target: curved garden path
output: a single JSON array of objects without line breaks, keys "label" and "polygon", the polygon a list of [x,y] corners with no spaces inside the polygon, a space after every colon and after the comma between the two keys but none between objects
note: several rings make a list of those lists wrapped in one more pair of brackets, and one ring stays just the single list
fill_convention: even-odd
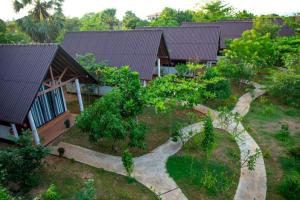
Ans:
[{"label": "curved garden path", "polygon": [[[168,174],[165,166],[168,158],[173,155],[181,149],[182,145],[181,141],[173,142],[170,138],[166,143],[158,147],[148,154],[134,158],[135,167],[132,175],[140,182],[152,190],[163,199],[170,200],[186,200],[186,197],[174,181]],[[82,163],[109,171],[124,175],[126,175],[125,171],[122,165],[121,157],[101,153],[71,144],[61,142],[56,146],[52,146],[52,153],[57,155],[57,148],[64,147],[65,151],[64,157],[75,160]],[[261,156],[257,161],[255,170],[250,172],[247,168],[241,168],[241,174],[238,187],[234,198],[238,200],[264,200],[266,193],[266,176],[263,158]],[[255,89],[253,93],[247,93],[241,97],[232,112],[236,112],[244,116],[248,111],[253,100],[264,93],[260,85],[255,84]],[[241,151],[241,160],[243,159],[248,151],[255,152],[255,149],[259,147],[249,134],[244,129],[242,125],[238,123],[238,128],[242,133],[237,142]],[[210,113],[214,120],[214,126],[225,130],[231,133],[236,126],[236,122],[232,119],[230,124],[227,128],[221,125],[218,112],[204,106],[200,105],[195,107],[195,110],[206,114]],[[188,134],[192,131],[194,134],[201,131],[203,127],[201,123],[196,123],[181,129],[185,140],[189,140],[193,135]]]}]

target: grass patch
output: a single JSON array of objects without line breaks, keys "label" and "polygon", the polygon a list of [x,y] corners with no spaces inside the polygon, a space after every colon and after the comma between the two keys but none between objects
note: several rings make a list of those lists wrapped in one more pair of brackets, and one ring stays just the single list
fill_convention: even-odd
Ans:
[{"label": "grass patch", "polygon": [[[273,200],[292,199],[288,194],[297,193],[297,191],[292,189],[298,188],[294,184],[293,180],[295,179],[289,176],[297,177],[300,181],[300,162],[296,155],[297,155],[297,144],[299,147],[300,141],[300,110],[296,108],[284,105],[280,103],[276,99],[272,99],[267,96],[260,98],[254,102],[252,104],[249,112],[244,119],[244,124],[248,131],[254,138],[259,145],[264,155],[267,174],[267,199]],[[288,126],[288,131],[284,127]],[[291,154],[290,149],[294,149]]]},{"label": "grass patch", "polygon": [[50,156],[46,160],[47,165],[42,171],[42,177],[41,182],[38,187],[34,188],[27,196],[26,199],[31,199],[35,196],[38,196],[44,191],[52,184],[56,186],[58,191],[61,195],[61,198],[65,200],[70,200],[74,199],[75,194],[84,186],[84,182],[89,178],[93,178],[95,186],[97,199],[106,200],[135,199],[156,199],[155,194],[139,183],[134,180],[129,180],[127,177],[108,172],[101,169],[98,169],[62,158]]},{"label": "grass patch", "polygon": [[[130,148],[130,152],[135,156],[139,156],[151,151],[160,145],[166,142],[170,137],[172,129],[176,123],[189,124],[194,123],[198,120],[194,119],[189,119],[188,113],[194,112],[200,119],[201,115],[200,114],[191,110],[181,109],[179,108],[171,112],[163,113],[156,113],[153,107],[146,107],[142,115],[138,116],[139,121],[146,123],[147,127],[146,139],[145,140],[147,146],[146,149]],[[96,143],[90,142],[88,138],[88,134],[81,132],[76,126],[71,128],[65,133],[57,139],[54,143],[55,144],[61,141],[77,145],[97,151],[114,155],[118,155],[120,156],[122,152],[128,148],[127,141],[122,141],[117,144],[118,152],[113,151],[112,148],[113,140],[108,138],[103,139]]]},{"label": "grass patch", "polygon": [[173,177],[176,182],[189,199],[233,199],[239,178],[240,168],[239,155],[240,153],[237,144],[232,140],[231,136],[227,133],[219,130],[215,130],[216,138],[216,142],[215,147],[212,153],[211,158],[207,163],[204,158],[205,156],[200,148],[201,138],[200,134],[195,135],[192,139],[190,139],[178,153],[168,159],[167,164],[167,170],[171,177]]}]

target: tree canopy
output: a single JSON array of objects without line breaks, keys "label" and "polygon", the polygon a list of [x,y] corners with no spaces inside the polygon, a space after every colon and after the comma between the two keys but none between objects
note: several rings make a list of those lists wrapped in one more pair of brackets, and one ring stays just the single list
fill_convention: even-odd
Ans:
[{"label": "tree canopy", "polygon": [[[17,22],[21,30],[27,34],[33,41],[42,43],[53,42],[57,37],[64,26],[64,17],[62,13],[62,7],[63,0],[52,0],[44,1],[36,0],[38,1],[26,0],[14,0],[14,11],[18,12],[23,9],[28,5],[31,5],[33,8],[29,10],[28,15],[22,18],[17,20]],[[53,12],[53,14],[50,13]]]},{"label": "tree canopy", "polygon": [[167,7],[165,8],[164,8],[159,17],[150,22],[150,25],[153,26],[180,26],[182,22],[192,22],[193,20],[193,11],[189,10],[182,11],[180,10],[176,10],[172,8]]}]

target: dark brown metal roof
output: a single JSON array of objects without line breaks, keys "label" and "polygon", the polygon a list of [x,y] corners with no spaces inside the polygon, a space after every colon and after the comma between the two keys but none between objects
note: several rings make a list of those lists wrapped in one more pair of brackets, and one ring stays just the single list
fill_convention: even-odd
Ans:
[{"label": "dark brown metal roof", "polygon": [[63,79],[67,79],[70,76],[82,76],[82,80],[96,83],[96,80],[91,77],[87,78],[90,75],[75,61],[58,45],[54,44],[39,44],[37,45],[0,45],[0,121],[10,122],[18,124],[22,124],[28,113],[42,83],[47,78],[50,65],[54,68],[54,75],[61,74],[65,67],[69,67],[67,72]]},{"label": "dark brown metal roof", "polygon": [[144,30],[133,30],[129,31],[99,31],[77,32],[72,32],[66,33],[64,40],[62,43],[63,48],[71,55],[75,58],[77,54],[94,53],[98,62],[104,62],[111,66],[119,67],[127,65],[134,71],[139,72],[140,79],[145,80],[152,80],[155,65],[159,52],[160,45],[163,38],[162,31]]},{"label": "dark brown metal roof", "polygon": [[219,26],[221,31],[220,42],[220,48],[222,49],[226,48],[226,44],[225,43],[226,39],[233,39],[241,37],[242,33],[246,30],[252,29],[252,21],[222,21],[220,22],[213,22],[193,23],[184,23],[183,22],[182,27],[200,27],[215,26]]},{"label": "dark brown metal roof", "polygon": [[[220,47],[222,49],[226,48],[226,42],[224,42],[228,39],[235,39],[241,37],[241,36],[244,31],[252,29],[253,25],[253,24],[252,20],[230,20],[232,21],[227,21],[207,22],[186,22],[182,23],[181,27],[198,27],[215,26],[219,26],[221,30]],[[283,27],[279,30],[278,34],[281,36],[291,36],[295,34],[293,29],[286,24],[285,25],[283,20],[279,18],[276,18],[274,22],[277,24],[283,25]]]},{"label": "dark brown metal roof", "polygon": [[220,28],[217,26],[204,26],[202,27],[142,27],[137,28],[139,29],[146,29],[162,30],[165,37],[166,42],[169,52],[171,60],[185,60],[185,61],[189,60],[210,61],[216,61],[219,47],[220,32]]}]

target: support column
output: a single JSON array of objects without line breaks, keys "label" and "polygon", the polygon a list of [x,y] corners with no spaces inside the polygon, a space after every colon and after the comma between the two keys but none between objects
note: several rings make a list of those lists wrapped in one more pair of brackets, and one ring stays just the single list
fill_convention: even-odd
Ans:
[{"label": "support column", "polygon": [[157,61],[158,69],[158,77],[162,76],[161,75],[161,70],[160,59],[159,57]]},{"label": "support column", "polygon": [[76,90],[79,104],[80,110],[80,112],[83,112],[84,109],[83,104],[81,93],[80,88],[80,84],[78,79],[75,79]]},{"label": "support column", "polygon": [[19,137],[15,124],[11,124],[12,130],[14,135],[17,140]]},{"label": "support column", "polygon": [[67,106],[65,98],[64,93],[63,87],[59,88],[61,89],[61,92],[64,106],[65,110],[66,112],[67,110]]},{"label": "support column", "polygon": [[34,140],[36,145],[40,145],[40,139],[38,134],[37,129],[35,125],[34,119],[33,118],[32,113],[30,110],[28,114],[28,119],[30,124],[32,133],[34,137]]},{"label": "support column", "polygon": [[146,80],[143,80],[143,86],[146,87],[147,85],[147,84]]}]

